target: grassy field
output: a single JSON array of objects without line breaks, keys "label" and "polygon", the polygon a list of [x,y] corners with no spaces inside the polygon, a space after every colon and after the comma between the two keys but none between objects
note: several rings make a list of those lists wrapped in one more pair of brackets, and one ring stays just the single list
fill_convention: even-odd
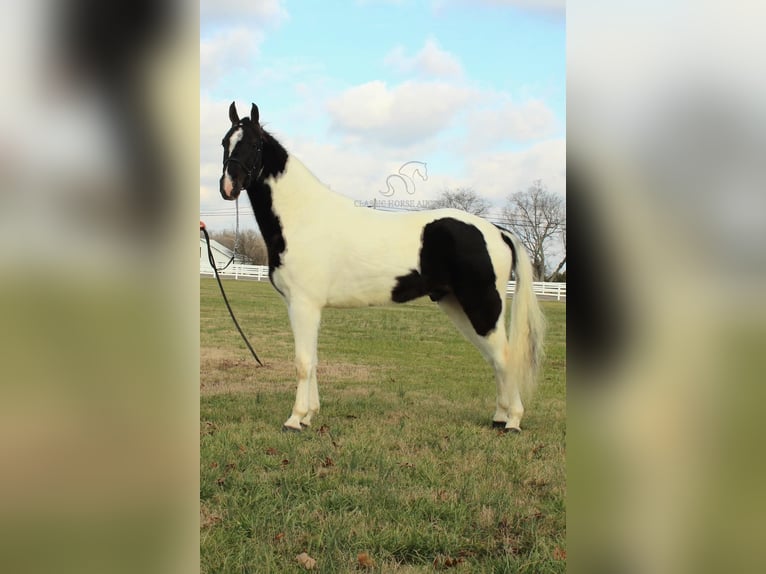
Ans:
[{"label": "grassy field", "polygon": [[565,303],[542,303],[549,322],[545,367],[536,396],[527,402],[522,435],[503,434],[489,428],[496,401],[491,368],[428,299],[391,307],[325,311],[320,334],[318,376],[322,408],[312,428],[302,433],[281,433],[281,425],[290,413],[295,392],[292,340],[284,304],[268,283],[228,280],[224,284],[239,321],[267,367],[258,367],[237,335],[213,279],[201,279],[201,421],[200,426],[201,572],[206,573],[285,573],[306,571],[295,559],[303,551],[316,560],[317,572],[430,572],[444,569],[467,572],[564,572],[566,564],[565,521],[566,484],[565,479]]}]

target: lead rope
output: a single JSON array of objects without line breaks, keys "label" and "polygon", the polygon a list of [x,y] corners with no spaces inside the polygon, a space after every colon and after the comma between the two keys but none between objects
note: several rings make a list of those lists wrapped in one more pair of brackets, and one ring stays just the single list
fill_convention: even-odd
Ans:
[{"label": "lead rope", "polygon": [[204,224],[200,221],[200,228],[206,240],[209,262],[212,267],[225,303],[232,319],[237,329],[248,348],[259,365],[264,366],[240,326],[236,319],[225,292],[220,278],[219,273],[211,247],[209,235]]},{"label": "lead rope", "polygon": [[234,246],[232,260],[236,259],[237,250],[239,243],[239,202],[237,197],[235,201],[236,215],[235,235]]}]

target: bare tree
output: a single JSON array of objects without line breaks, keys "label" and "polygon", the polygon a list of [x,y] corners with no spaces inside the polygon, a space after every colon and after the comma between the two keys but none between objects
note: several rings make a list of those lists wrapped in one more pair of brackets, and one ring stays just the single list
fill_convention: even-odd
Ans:
[{"label": "bare tree", "polygon": [[561,270],[565,267],[567,259],[566,252],[566,219],[564,218],[561,231],[561,237],[563,248],[563,256],[561,260],[555,270],[548,276],[550,277],[546,280],[561,281],[562,276],[565,283],[566,281],[566,269],[562,274]]},{"label": "bare tree", "polygon": [[456,188],[455,190],[445,189],[433,203],[434,208],[455,208],[480,216],[485,215],[490,207],[490,202],[481,196],[471,188]]},{"label": "bare tree", "polygon": [[549,191],[541,180],[535,180],[527,190],[514,193],[508,198],[503,214],[505,222],[515,233],[531,254],[536,280],[547,280],[552,276],[559,273],[566,263],[566,253],[554,272],[547,275],[546,261],[556,237],[563,233],[562,237],[565,247],[566,243],[565,231],[566,213],[564,198]]},{"label": "bare tree", "polygon": [[[255,265],[264,265],[268,264],[266,247],[262,236],[254,230],[250,229],[239,232],[238,238],[233,230],[229,230],[218,232],[210,233],[210,237],[236,253],[236,262],[239,263]],[[235,247],[235,239],[236,241],[236,250]]]}]

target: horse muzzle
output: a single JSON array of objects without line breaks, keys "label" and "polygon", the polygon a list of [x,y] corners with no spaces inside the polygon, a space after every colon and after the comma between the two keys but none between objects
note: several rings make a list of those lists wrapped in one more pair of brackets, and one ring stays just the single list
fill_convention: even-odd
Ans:
[{"label": "horse muzzle", "polygon": [[227,173],[221,176],[219,190],[223,199],[232,201],[237,199],[243,188],[236,181],[231,179]]}]

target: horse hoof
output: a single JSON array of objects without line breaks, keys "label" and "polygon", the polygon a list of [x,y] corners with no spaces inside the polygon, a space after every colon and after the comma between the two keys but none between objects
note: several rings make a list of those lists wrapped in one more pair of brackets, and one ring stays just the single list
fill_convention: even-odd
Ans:
[{"label": "horse hoof", "polygon": [[301,432],[303,430],[302,428],[298,428],[290,427],[286,425],[283,425],[282,430],[282,432],[286,432],[297,433]]},{"label": "horse hoof", "polygon": [[495,429],[505,429],[506,425],[506,421],[492,421],[492,428]]}]

